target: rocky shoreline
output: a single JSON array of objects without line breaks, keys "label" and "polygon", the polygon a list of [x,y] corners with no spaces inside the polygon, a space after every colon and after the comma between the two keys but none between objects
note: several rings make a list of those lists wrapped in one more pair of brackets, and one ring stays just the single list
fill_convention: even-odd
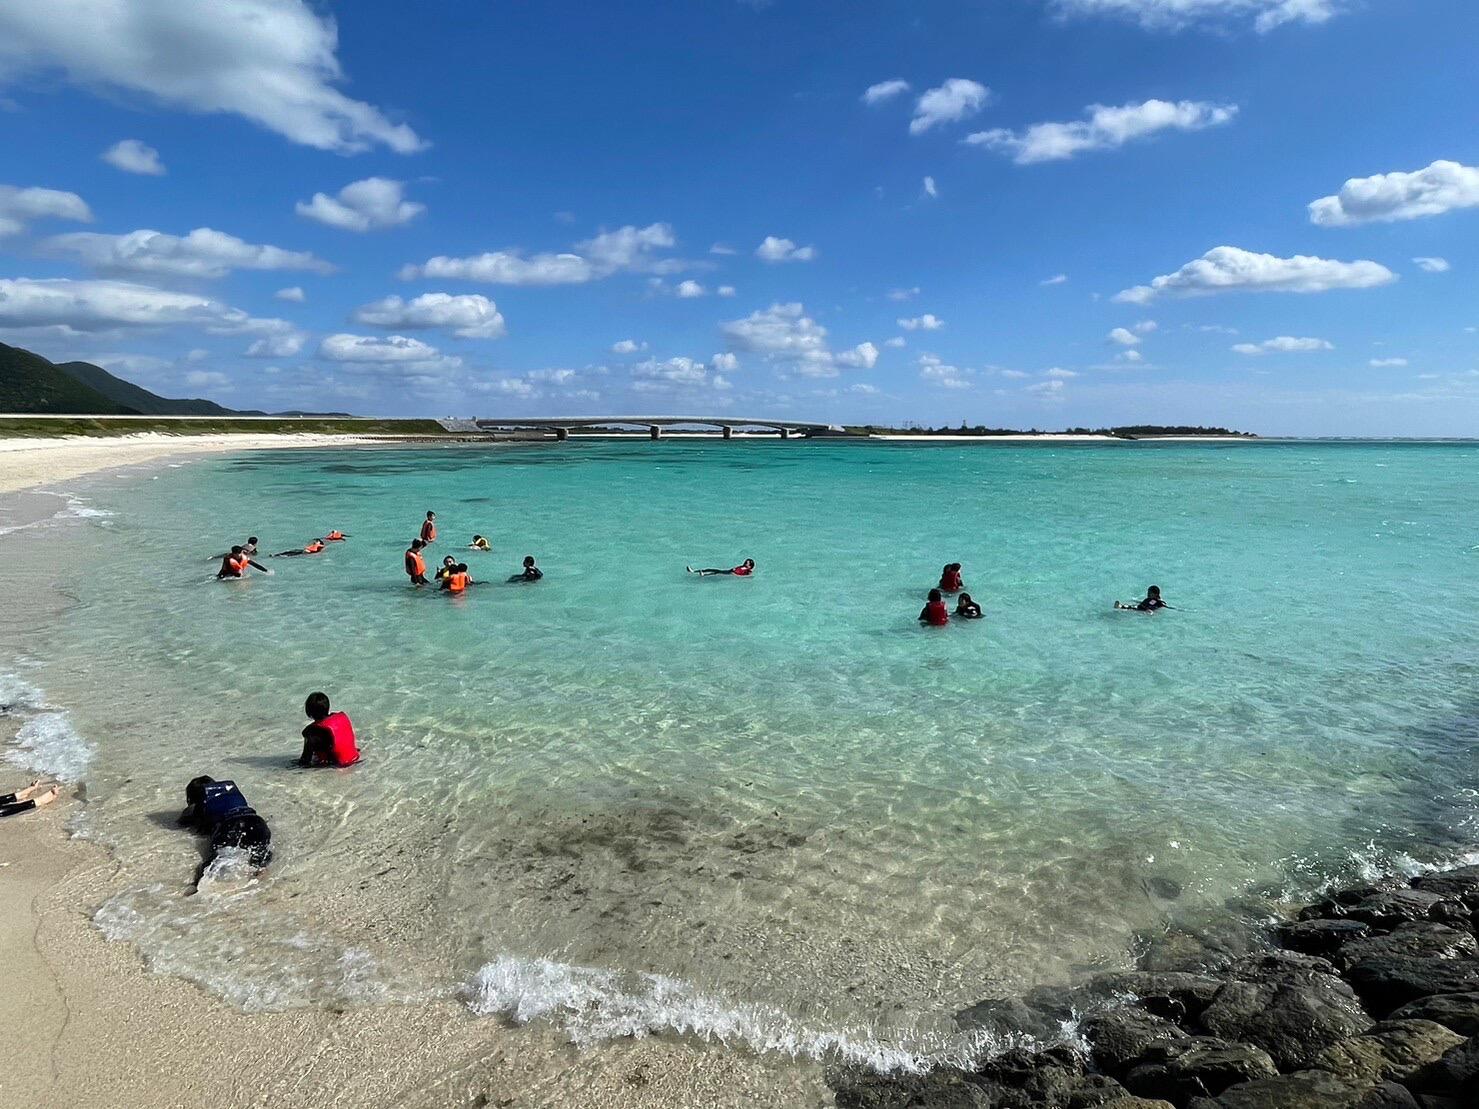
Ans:
[{"label": "rocky shoreline", "polygon": [[956,1015],[961,1027],[1059,1043],[1037,1050],[1013,1048],[969,1069],[948,1067],[916,1075],[883,1075],[838,1069],[829,1076],[839,1109],[1449,1109],[1479,1109],[1479,865],[1337,890],[1271,930],[1263,950],[1224,958],[1216,968],[1169,959],[1165,947],[1147,952],[1136,971],[1100,975],[1079,988],[1041,988],[1020,999],[985,1001]]}]

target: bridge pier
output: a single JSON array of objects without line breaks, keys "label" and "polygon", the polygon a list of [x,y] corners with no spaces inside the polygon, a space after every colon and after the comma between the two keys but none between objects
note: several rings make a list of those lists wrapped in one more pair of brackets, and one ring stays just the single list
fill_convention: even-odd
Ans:
[{"label": "bridge pier", "polygon": [[651,425],[649,429],[650,438],[655,441],[660,439],[661,435],[661,429],[659,425]]},{"label": "bridge pier", "polygon": [[728,425],[723,425],[721,429],[722,438],[725,440],[730,440],[733,436],[733,428]]},{"label": "bridge pier", "polygon": [[555,436],[557,441],[564,441],[568,440],[570,433],[569,429],[564,427],[555,427]]},{"label": "bridge pier", "polygon": [[782,440],[789,439],[791,433],[789,428],[784,427],[779,428],[779,435]]}]

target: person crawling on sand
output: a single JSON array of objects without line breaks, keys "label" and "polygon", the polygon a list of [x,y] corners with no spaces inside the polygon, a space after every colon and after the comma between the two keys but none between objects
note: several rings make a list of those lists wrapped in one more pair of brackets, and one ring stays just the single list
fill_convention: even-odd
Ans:
[{"label": "person crawling on sand", "polygon": [[1147,612],[1154,612],[1164,609],[1173,608],[1162,600],[1160,586],[1152,585],[1148,587],[1146,597],[1137,603],[1128,603],[1116,601],[1114,605],[1115,609]]},{"label": "person crawling on sand", "polygon": [[233,781],[216,781],[207,775],[191,779],[186,788],[186,807],[177,822],[209,837],[209,855],[197,875],[197,883],[223,849],[234,849],[246,852],[249,863],[256,871],[265,868],[272,859],[270,827],[252,808]]},{"label": "person crawling on sand", "polygon": [[324,538],[318,538],[302,548],[287,550],[275,554],[270,557],[289,557],[301,555],[312,555],[320,553],[325,549],[325,542]]},{"label": "person crawling on sand", "polygon": [[463,593],[471,585],[476,583],[470,574],[467,564],[459,563],[452,567],[449,574],[442,581],[441,590],[454,594]]},{"label": "person crawling on sand", "polygon": [[60,786],[55,783],[44,785],[41,779],[37,779],[28,786],[12,793],[0,795],[0,818],[16,815],[23,812],[30,811],[54,802],[60,794]]},{"label": "person crawling on sand", "polygon": [[522,570],[509,578],[508,583],[534,583],[542,579],[543,575],[542,571],[537,567],[533,556],[526,556],[523,561]]},{"label": "person crawling on sand", "polygon": [[271,573],[268,569],[257,562],[240,546],[233,546],[230,552],[223,556],[221,565],[216,576],[218,580],[244,577],[248,568],[253,567],[265,573]]},{"label": "person crawling on sand", "polygon": [[352,722],[345,713],[331,711],[330,700],[324,692],[314,692],[305,700],[304,711],[311,721],[303,730],[304,748],[299,760],[299,766],[349,767],[361,758]]},{"label": "person crawling on sand", "polygon": [[751,576],[755,568],[755,561],[747,558],[739,565],[729,569],[709,568],[696,570],[690,566],[686,567],[687,572],[701,576],[729,575],[743,577]]}]

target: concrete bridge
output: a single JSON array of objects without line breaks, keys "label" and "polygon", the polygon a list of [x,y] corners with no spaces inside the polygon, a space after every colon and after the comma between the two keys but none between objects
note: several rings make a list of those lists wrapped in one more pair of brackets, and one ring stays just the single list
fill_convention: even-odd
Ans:
[{"label": "concrete bridge", "polygon": [[847,434],[841,426],[820,422],[723,417],[667,416],[607,416],[558,418],[552,417],[499,419],[479,418],[468,420],[441,420],[442,427],[455,432],[492,432],[500,430],[541,430],[553,432],[556,439],[566,440],[573,429],[633,427],[647,429],[652,440],[660,439],[663,428],[686,427],[714,427],[719,429],[724,440],[732,438],[734,430],[748,428],[776,432],[782,440],[797,434],[805,436],[820,435],[838,436]]}]

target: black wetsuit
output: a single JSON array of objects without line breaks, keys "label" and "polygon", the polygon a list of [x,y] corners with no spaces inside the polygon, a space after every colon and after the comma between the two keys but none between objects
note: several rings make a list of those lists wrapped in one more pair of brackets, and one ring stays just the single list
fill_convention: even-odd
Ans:
[{"label": "black wetsuit", "polygon": [[541,580],[543,576],[542,570],[536,567],[529,567],[514,575],[507,580],[511,583],[532,583]]},{"label": "black wetsuit", "polygon": [[251,865],[259,869],[268,866],[272,857],[270,829],[265,820],[253,810],[230,782],[212,784],[230,787],[239,803],[222,811],[209,804],[192,804],[181,814],[180,823],[190,825],[196,832],[209,835],[210,853],[202,869],[208,868],[221,849],[232,848],[246,851]]},{"label": "black wetsuit", "polygon": [[19,801],[15,792],[10,794],[0,795],[0,817],[7,817],[38,808],[34,799]]},{"label": "black wetsuit", "polygon": [[1148,612],[1153,612],[1168,607],[1164,601],[1158,597],[1152,598],[1148,597],[1134,606],[1137,611]]}]

